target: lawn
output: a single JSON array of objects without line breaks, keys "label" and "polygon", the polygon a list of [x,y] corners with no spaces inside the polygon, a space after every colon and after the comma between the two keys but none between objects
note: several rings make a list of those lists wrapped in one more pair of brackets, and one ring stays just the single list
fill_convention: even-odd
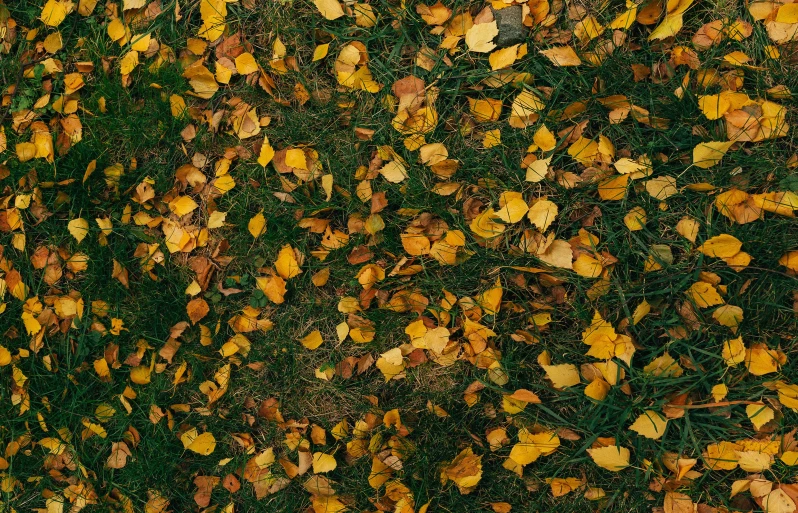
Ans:
[{"label": "lawn", "polygon": [[0,8],[0,511],[17,512],[462,512],[796,512],[798,508],[798,134],[794,128],[798,85],[798,3],[787,0],[549,0],[470,2],[291,0],[10,0]]}]

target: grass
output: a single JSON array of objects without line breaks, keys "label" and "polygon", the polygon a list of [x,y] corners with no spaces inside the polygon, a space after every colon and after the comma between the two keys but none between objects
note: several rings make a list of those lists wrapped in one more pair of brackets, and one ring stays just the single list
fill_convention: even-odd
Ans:
[{"label": "grass", "polygon": [[[237,75],[208,101],[192,97],[182,69],[192,59],[185,46],[201,24],[199,2],[181,2],[179,20],[172,0],[145,30],[174,51],[175,61],[151,71],[146,57],[123,86],[117,62],[130,48],[110,41],[101,4],[87,17],[72,12],[59,27],[65,46],[55,54],[68,74],[83,60],[95,64],[78,96],[83,138],[52,162],[18,159],[14,145],[30,139],[30,130],[13,130],[13,117],[50,90],[54,99],[64,88],[63,73],[18,79],[35,43],[56,30],[37,21],[43,2],[16,2],[4,7],[17,24],[17,38],[0,58],[5,95],[4,208],[39,184],[41,199],[22,211],[25,244],[15,248],[13,232],[0,231],[0,278],[18,270],[32,297],[51,307],[55,298],[77,290],[86,304],[82,318],[46,325],[40,348],[33,351],[21,314],[32,306],[6,292],[0,325],[14,364],[0,367],[0,465],[0,511],[30,511],[67,496],[65,511],[80,509],[73,492],[82,484],[94,490],[86,511],[158,511],[152,498],[161,493],[172,512],[202,509],[195,500],[195,477],[238,475],[240,491],[215,486],[208,504],[237,511],[324,511],[303,486],[314,471],[287,481],[285,488],[258,499],[243,470],[253,454],[272,447],[277,458],[298,459],[284,443],[289,432],[310,438],[310,424],[327,430],[327,444],[312,444],[312,450],[335,454],[338,467],[327,475],[342,502],[353,511],[393,510],[395,500],[367,485],[372,462],[346,454],[350,436],[336,442],[330,430],[345,418],[350,426],[371,413],[378,420],[370,435],[403,444],[402,469],[393,476],[412,492],[416,512],[429,501],[429,511],[493,511],[491,503],[508,502],[515,511],[642,511],[663,505],[662,483],[709,507],[743,511],[763,509],[747,492],[731,499],[731,484],[749,473],[708,470],[702,454],[712,442],[785,436],[797,424],[796,412],[781,404],[770,383],[797,376],[795,277],[778,259],[798,246],[795,218],[770,214],[749,224],[732,224],[714,208],[715,193],[735,187],[750,193],[795,190],[796,133],[735,149],[710,170],[693,167],[690,154],[699,141],[727,139],[721,121],[709,121],[700,111],[695,78],[681,100],[673,95],[688,69],[667,67],[669,46],[646,41],[651,28],[635,24],[627,32],[629,43],[597,66],[555,67],[537,51],[550,46],[551,34],[535,27],[529,39],[529,54],[513,67],[534,77],[531,87],[546,98],[545,122],[554,132],[586,120],[585,137],[609,137],[619,155],[652,157],[655,176],[677,177],[680,192],[661,203],[636,180],[622,201],[602,201],[594,183],[568,189],[551,180],[529,183],[520,164],[539,124],[517,131],[506,123],[518,86],[486,87],[491,72],[484,54],[462,51],[427,71],[414,64],[416,51],[441,44],[408,2],[403,11],[393,2],[373,1],[379,22],[372,28],[355,27],[349,17],[326,21],[309,1],[269,3],[243,1],[227,4],[228,35],[238,30],[266,71],[278,37],[301,70],[277,75],[272,95]],[[316,376],[350,357],[378,356],[409,341],[404,329],[419,316],[378,307],[400,291],[415,291],[429,299],[428,319],[446,292],[475,299],[499,278],[503,287],[502,310],[479,321],[497,333],[493,341],[509,380],[500,386],[464,357],[446,368],[431,362],[407,369],[406,379],[386,382],[376,365],[350,378]],[[546,196],[560,208],[552,233],[566,242],[586,228],[617,261],[608,274],[608,292],[591,300],[594,281],[563,269],[540,274],[513,269],[543,264],[517,247],[526,222],[510,226],[496,244],[480,244],[470,227],[470,205],[494,206],[507,190],[523,192],[526,200]],[[168,253],[162,230],[122,221],[136,186],[150,178],[156,197],[149,215],[171,216],[163,197],[177,191],[175,171],[199,153],[209,158],[201,173],[213,180],[215,163],[231,148],[238,151],[231,168],[237,187],[212,202],[227,215],[225,227],[210,231],[208,244],[189,253]],[[240,141],[224,124],[215,132],[204,121],[170,113],[171,94],[183,95],[193,114],[231,110],[229,99],[241,98],[270,120],[262,129],[275,149],[304,145],[315,149],[336,187],[329,199],[318,181],[299,185],[285,202],[274,193],[285,192],[276,169],[256,164],[258,136]],[[443,143],[460,166],[453,179],[464,185],[458,195],[440,196],[430,190],[439,181],[404,144],[385,105],[392,83],[411,74],[438,88],[438,124],[426,141]],[[545,349],[554,363],[591,364],[581,337],[596,311],[634,341],[637,350],[622,382],[602,402],[585,397],[583,385],[555,390],[538,362]],[[704,273],[715,273],[727,290],[723,299],[745,311],[739,332],[747,346],[760,342],[782,350],[788,358],[776,373],[758,376],[725,364],[720,351],[732,332],[712,320],[712,309],[694,309],[696,328],[683,333],[685,292]],[[798,75],[787,45],[780,60],[765,59],[769,39],[762,22],[755,22],[752,36],[699,51],[702,67],[722,69],[722,56],[737,49],[752,57],[756,67],[744,69],[742,92],[759,99],[777,84],[798,92]],[[465,235],[471,257],[458,266],[442,266],[428,256],[414,259],[421,271],[408,277],[389,273],[405,253],[400,237],[418,212],[428,212]],[[341,296],[360,296],[362,288],[347,257],[353,247],[367,244],[387,274],[371,307],[357,314],[373,322],[377,333],[369,344],[336,343],[336,326],[347,318],[336,309]],[[657,441],[638,436],[627,428],[645,410],[663,411],[681,393],[697,404],[712,403],[712,386],[727,383],[730,401],[763,401],[777,412],[776,419],[755,433],[742,405],[687,409]],[[375,238],[353,228],[352,219],[370,216],[370,203],[357,199],[355,173],[385,144],[408,162],[409,178],[400,185],[373,179],[373,192],[385,192],[389,206],[379,213],[386,227]],[[187,326],[172,362],[158,354],[176,323],[188,321],[186,288],[197,277],[195,257],[215,259],[210,285],[199,294],[211,310],[200,322],[214,333],[211,346],[202,345],[199,326]],[[702,222],[698,243],[722,233],[736,236],[754,259],[741,273],[701,253],[674,229],[684,215]],[[338,87],[332,67],[341,47],[353,40],[368,46],[370,72],[383,87],[377,95]],[[562,447],[526,466],[522,478],[502,467],[523,426],[561,430]],[[275,305],[258,293],[254,278],[265,275],[286,243],[305,255],[301,274],[289,280],[285,303]],[[251,304],[275,324],[270,331],[248,333],[250,352],[222,359],[218,348],[235,333],[227,321]],[[70,255],[79,250],[89,256],[89,269],[48,284],[30,257],[41,246]],[[482,456],[483,476],[474,492],[463,495],[440,472],[466,446]],[[662,131],[632,120],[612,125],[598,99],[619,94],[671,123]],[[675,43],[687,45],[700,25],[722,16],[751,18],[736,2],[706,2],[690,8]],[[614,437],[633,454],[630,467],[616,474],[598,467],[587,452],[602,437]],[[322,237],[297,225],[312,216],[352,235],[347,246],[316,259]],[[466,130],[469,98],[500,98],[505,106],[500,120]],[[546,479],[571,477],[605,491],[600,502],[584,498],[584,489],[555,498]],[[184,449],[179,435],[192,427],[215,434],[214,454],[205,457]],[[699,460],[691,480],[676,481],[660,462],[668,451]],[[131,384],[125,359],[145,346],[143,364],[158,363],[149,385]],[[212,407],[199,387],[231,362],[230,388]],[[524,388],[543,400],[512,416],[501,410],[502,394]],[[654,377],[642,367],[667,352],[686,370],[680,377]],[[660,272],[643,272],[654,244],[669,246],[675,258]],[[582,6],[606,25],[623,9],[622,1]],[[107,468],[112,443],[126,440],[133,453],[122,469]],[[148,274],[135,250],[156,243],[165,257]],[[92,366],[117,345],[119,365],[104,382]],[[777,460],[762,474],[775,483],[792,483],[795,470]],[[624,224],[625,213],[638,205],[648,213],[645,228],[631,233]],[[552,159],[553,169],[580,174],[585,169],[560,148]],[[287,426],[258,416],[260,404],[276,398]],[[89,220],[89,234],[80,244],[67,232],[67,221],[79,217]],[[202,203],[190,222],[205,227],[211,203],[206,196],[179,189]],[[633,63],[661,70],[668,79],[633,81]],[[403,438],[381,420],[393,408],[412,432]],[[513,442],[492,452],[486,435],[504,427]],[[267,232],[253,240],[247,224],[260,211],[267,217]],[[566,121],[553,112],[579,100],[587,103],[585,111]],[[114,220],[107,245],[100,245],[95,217]],[[493,127],[501,129],[502,145],[485,150],[481,135]],[[102,171],[118,162],[125,168],[116,188],[109,186]],[[644,299],[653,309],[641,322],[621,328]],[[318,329],[326,342],[311,352],[297,341]],[[463,306],[453,307],[452,339],[462,338]],[[462,395],[474,381],[486,386],[470,408]],[[545,305],[553,321],[541,330],[530,319]],[[518,329],[537,334],[540,342],[528,345],[510,338]],[[129,271],[129,287],[112,278],[115,260]],[[50,103],[36,112],[45,123],[61,119]],[[47,437],[69,444],[62,454],[48,454]],[[312,94],[304,105],[292,98],[298,82]],[[125,322],[120,335],[104,333],[113,317]],[[330,42],[329,56],[313,62],[314,47]],[[718,189],[708,194],[683,187],[706,181]],[[794,125],[795,99],[778,99]],[[328,284],[316,288],[311,277],[329,268]],[[116,413],[99,423],[97,408],[108,403]],[[375,130],[371,141],[357,139],[355,127]],[[556,27],[572,30],[574,22],[561,12]],[[105,437],[85,432],[90,422],[104,426]],[[152,423],[152,406],[168,411],[168,417]],[[198,135],[187,142],[180,134],[192,122]],[[28,378],[23,387],[13,385],[15,367]],[[479,5],[456,1],[448,7],[478,11]],[[277,461],[269,467],[277,479],[287,474]],[[100,316],[94,300],[109,304],[108,316]],[[174,384],[177,368],[186,362],[184,381]],[[427,405],[442,407],[449,416],[433,415]],[[243,292],[223,296],[216,284]],[[89,162],[96,161],[96,171],[83,181]]]}]

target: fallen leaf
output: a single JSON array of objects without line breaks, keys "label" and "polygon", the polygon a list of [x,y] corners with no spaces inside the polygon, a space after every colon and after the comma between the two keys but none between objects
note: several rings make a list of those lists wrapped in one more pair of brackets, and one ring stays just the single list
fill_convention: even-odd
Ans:
[{"label": "fallen leaf", "polygon": [[492,51],[496,46],[493,40],[499,33],[498,26],[496,21],[492,21],[487,23],[475,24],[466,32],[465,37],[466,45],[470,51],[480,53],[486,53]]},{"label": "fallen leaf", "polygon": [[554,47],[546,50],[542,50],[539,52],[550,60],[554,65],[559,67],[572,66],[577,66],[582,64],[582,62],[572,47],[568,46],[562,46],[558,47]]},{"label": "fallen leaf", "polygon": [[609,446],[586,450],[595,463],[599,466],[610,471],[617,472],[629,466],[630,451],[626,448],[613,445]]}]

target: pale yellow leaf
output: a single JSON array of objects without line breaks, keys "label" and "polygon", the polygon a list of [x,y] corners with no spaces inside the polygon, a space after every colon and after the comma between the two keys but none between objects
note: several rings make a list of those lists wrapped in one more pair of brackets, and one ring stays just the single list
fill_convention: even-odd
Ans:
[{"label": "pale yellow leaf", "polygon": [[72,220],[68,223],[67,228],[69,232],[77,241],[79,243],[85,238],[88,233],[89,228],[89,224],[87,220],[81,218],[77,218]]},{"label": "pale yellow leaf", "polygon": [[599,466],[610,471],[617,472],[629,466],[630,451],[626,448],[613,445],[609,446],[592,449],[587,449],[587,451],[595,463]]},{"label": "pale yellow leaf", "polygon": [[486,53],[492,51],[497,45],[492,41],[499,34],[497,22],[495,20],[490,22],[473,25],[465,34],[465,39],[466,45],[470,51],[480,53]]},{"label": "pale yellow leaf", "polygon": [[334,20],[344,16],[344,12],[339,2],[335,0],[314,0],[315,5],[324,18],[328,20]]}]

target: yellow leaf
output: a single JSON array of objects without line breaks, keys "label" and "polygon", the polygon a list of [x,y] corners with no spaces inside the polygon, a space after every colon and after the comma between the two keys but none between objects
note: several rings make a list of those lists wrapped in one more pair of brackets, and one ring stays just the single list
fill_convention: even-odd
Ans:
[{"label": "yellow leaf", "polygon": [[724,341],[721,354],[727,366],[735,366],[745,360],[746,350],[742,337],[737,337],[737,338]]},{"label": "yellow leaf", "polygon": [[520,192],[506,191],[500,195],[499,202],[500,206],[496,213],[497,217],[510,225],[518,222],[528,213],[528,207]]},{"label": "yellow leaf", "polygon": [[149,384],[151,377],[151,371],[149,367],[141,365],[131,369],[130,376],[131,381],[136,384],[142,385]]},{"label": "yellow leaf", "polygon": [[563,240],[554,240],[545,252],[535,255],[543,262],[554,267],[569,269],[573,269],[572,259],[573,255],[573,251],[569,243]]},{"label": "yellow leaf", "polygon": [[[790,495],[781,488],[777,488],[777,489],[770,491],[762,500],[763,511],[767,513],[796,513],[796,503],[791,495]],[[798,9],[796,9],[796,22],[798,22]],[[798,4],[787,4],[790,5],[798,5]]]},{"label": "yellow leaf", "polygon": [[196,428],[192,428],[182,434],[181,438],[184,448],[193,452],[206,456],[212,454],[215,448],[216,440],[212,433],[206,432],[198,435]]},{"label": "yellow leaf", "polygon": [[205,99],[209,99],[218,91],[219,86],[215,79],[214,74],[198,62],[188,67],[183,73],[183,77],[188,79],[190,84],[193,89],[193,94],[198,97]]},{"label": "yellow leaf", "polygon": [[736,238],[728,234],[723,234],[711,238],[696,249],[708,256],[722,258],[727,258],[732,257],[737,254],[741,249],[743,243]]},{"label": "yellow leaf", "polygon": [[325,201],[330,201],[332,194],[334,182],[334,175],[327,173],[329,174],[324,174],[321,178],[322,189],[323,189],[326,195]]},{"label": "yellow leaf", "polygon": [[127,75],[131,73],[139,64],[139,52],[132,50],[124,55],[120,61],[120,73],[123,75]]},{"label": "yellow leaf", "polygon": [[281,249],[275,262],[275,268],[278,274],[283,278],[287,280],[301,274],[300,264],[296,259],[294,249],[289,245],[284,245]]},{"label": "yellow leaf", "polygon": [[522,443],[518,443],[513,446],[509,455],[511,459],[520,465],[524,466],[534,462],[542,455],[541,451],[533,444]]},{"label": "yellow leaf", "polygon": [[545,232],[557,217],[558,213],[558,206],[554,203],[548,200],[539,200],[530,207],[527,213],[528,220],[541,232]]},{"label": "yellow leaf", "polygon": [[763,403],[757,404],[750,404],[746,406],[746,413],[749,419],[752,423],[757,431],[758,431],[768,422],[774,419],[775,415],[774,411]]},{"label": "yellow leaf", "polygon": [[270,276],[266,277],[259,277],[255,279],[258,287],[270,301],[276,304],[282,304],[284,301],[284,297],[287,292],[286,283],[282,277],[278,276]]},{"label": "yellow leaf", "polygon": [[486,53],[492,51],[497,45],[493,43],[493,39],[499,34],[497,22],[495,20],[490,22],[473,25],[465,34],[465,39],[466,45],[470,51],[480,53]]},{"label": "yellow leaf", "polygon": [[588,278],[596,278],[600,276],[603,270],[603,267],[600,262],[595,258],[585,253],[581,253],[573,263],[573,270],[579,275]]},{"label": "yellow leaf", "polygon": [[372,465],[368,480],[370,486],[374,489],[378,489],[390,479],[392,475],[392,467],[386,464],[376,456],[373,456]]},{"label": "yellow leaf", "polygon": [[88,233],[89,228],[89,224],[87,220],[81,218],[77,218],[70,221],[67,226],[69,232],[77,241],[79,243],[85,238]]},{"label": "yellow leaf", "polygon": [[12,359],[12,357],[10,351],[6,348],[2,346],[0,346],[0,366],[5,366],[11,363]]},{"label": "yellow leaf", "polygon": [[669,15],[680,14],[684,13],[689,7],[693,4],[694,0],[668,0],[666,6],[666,11]]},{"label": "yellow leaf", "polygon": [[638,324],[651,310],[651,305],[644,299],[637,306],[634,311],[632,316],[634,325]]},{"label": "yellow leaf", "polygon": [[21,319],[22,319],[28,335],[35,335],[41,330],[42,326],[34,316],[29,312],[26,311],[21,314]]},{"label": "yellow leaf", "polygon": [[546,178],[552,158],[552,156],[545,159],[540,159],[536,160],[529,165],[526,172],[525,181],[535,183],[539,182]]},{"label": "yellow leaf", "polygon": [[226,0],[200,0],[199,6],[202,23],[198,31],[198,35],[208,41],[214,41],[222,36],[226,28],[226,23],[225,19],[227,13]]},{"label": "yellow leaf", "polygon": [[488,98],[474,99],[476,98],[468,98],[470,111],[474,118],[479,123],[486,123],[496,121],[498,120],[501,114],[502,106],[502,101],[498,99]]},{"label": "yellow leaf", "polygon": [[198,284],[196,280],[192,280],[192,281],[187,287],[184,292],[186,294],[192,297],[195,296],[201,292],[202,292],[201,286]]},{"label": "yellow leaf", "polygon": [[320,60],[326,57],[328,53],[329,49],[329,43],[323,44],[317,46],[314,51],[312,61],[315,62]]},{"label": "yellow leaf", "polygon": [[630,231],[639,231],[644,229],[647,219],[645,209],[642,207],[638,206],[631,209],[624,217],[624,223]]},{"label": "yellow leaf", "polygon": [[187,108],[186,103],[183,97],[173,93],[170,97],[170,107],[171,113],[173,117],[178,118],[183,115]]},{"label": "yellow leaf", "polygon": [[687,296],[700,308],[705,308],[722,304],[724,303],[716,288],[711,284],[700,281],[695,283],[694,283],[686,293]]},{"label": "yellow leaf", "polygon": [[387,180],[392,183],[399,183],[405,180],[409,176],[405,167],[399,160],[394,160],[385,164],[378,172]]},{"label": "yellow leaf", "polygon": [[683,25],[683,17],[681,13],[676,14],[668,14],[663,20],[651,33],[648,38],[649,41],[654,40],[662,40],[676,35],[681,29]]},{"label": "yellow leaf", "polygon": [[261,211],[249,220],[248,225],[248,231],[253,237],[257,239],[266,232],[266,219]]},{"label": "yellow leaf", "polygon": [[448,466],[444,468],[441,477],[442,480],[449,479],[455,482],[461,494],[468,493],[478,484],[482,476],[482,465],[481,461],[482,457],[474,454],[472,448],[470,447],[462,450]]},{"label": "yellow leaf", "polygon": [[773,457],[769,454],[758,451],[751,450],[747,451],[737,451],[737,462],[741,469],[750,473],[758,473],[769,469],[772,463]]},{"label": "yellow leaf", "polygon": [[737,453],[742,447],[736,443],[721,441],[721,443],[708,445],[704,456],[706,466],[712,470],[732,470],[736,468],[738,464],[738,458]]},{"label": "yellow leaf", "polygon": [[681,235],[690,241],[695,242],[697,236],[701,225],[698,221],[689,217],[685,216],[677,223],[676,227],[676,231]]},{"label": "yellow leaf", "polygon": [[605,28],[598,21],[593,15],[588,15],[577,23],[574,29],[574,36],[578,38],[583,44],[585,44],[601,35]]},{"label": "yellow leaf", "polygon": [[485,239],[489,239],[497,236],[504,232],[506,226],[492,220],[497,216],[495,212],[492,208],[488,208],[474,218],[469,226],[472,231],[477,235]]},{"label": "yellow leaf", "polygon": [[665,431],[668,421],[666,418],[659,413],[652,410],[647,410],[637,418],[629,428],[631,430],[636,432],[640,435],[648,438],[656,440],[662,437]]},{"label": "yellow leaf", "polygon": [[265,168],[273,158],[275,154],[275,152],[268,139],[268,136],[264,136],[264,140],[261,148],[259,156],[257,160],[258,164]]},{"label": "yellow leaf", "polygon": [[34,143],[28,142],[23,142],[21,143],[17,143],[15,147],[18,158],[21,162],[25,162],[35,158],[36,154],[36,147]]},{"label": "yellow leaf", "polygon": [[798,251],[794,250],[786,253],[779,259],[778,263],[783,266],[784,266],[798,273]]},{"label": "yellow leaf", "polygon": [[222,358],[226,358],[231,356],[239,352],[240,348],[232,338],[222,345],[219,351]]},{"label": "yellow leaf", "polygon": [[344,12],[340,4],[335,0],[314,0],[315,5],[324,18],[328,20],[334,20],[344,16]]},{"label": "yellow leaf", "polygon": [[780,457],[781,460],[785,465],[792,466],[798,465],[798,451],[784,451]]},{"label": "yellow leaf", "polygon": [[610,23],[609,28],[614,29],[621,30],[625,30],[631,27],[631,26],[635,21],[637,14],[637,7],[638,6],[634,5],[630,8],[629,8],[620,14]]},{"label": "yellow leaf", "polygon": [[626,197],[627,189],[627,185],[629,181],[629,175],[617,175],[600,182],[598,188],[600,198],[606,201],[618,201],[623,199]]},{"label": "yellow leaf", "polygon": [[63,41],[62,36],[60,32],[53,32],[46,37],[43,43],[45,50],[49,53],[55,53],[63,48]]},{"label": "yellow leaf", "polygon": [[554,65],[559,67],[568,66],[576,66],[581,65],[582,62],[572,47],[568,46],[561,46],[557,47],[553,47],[547,50],[542,50],[539,52],[549,59]]},{"label": "yellow leaf", "polygon": [[310,350],[315,350],[323,343],[323,339],[319,330],[315,330],[300,340],[301,344],[306,348]]},{"label": "yellow leaf", "polygon": [[258,71],[258,65],[253,55],[249,52],[245,52],[235,58],[235,62],[236,68],[239,74],[243,75],[247,75]]},{"label": "yellow leaf", "polygon": [[664,513],[693,513],[695,510],[694,504],[688,495],[682,493],[667,491],[665,497],[663,507]]},{"label": "yellow leaf", "polygon": [[333,455],[327,454],[320,452],[315,452],[312,458],[312,462],[313,472],[317,474],[329,472],[333,470],[337,467],[337,463]]},{"label": "yellow leaf", "polygon": [[751,58],[743,52],[739,51],[731,52],[723,57],[723,60],[728,63],[735,66],[743,66],[751,60]]},{"label": "yellow leaf", "polygon": [[798,5],[794,3],[788,3],[780,6],[776,15],[775,21],[779,23],[792,24],[798,23]]},{"label": "yellow leaf", "polygon": [[727,396],[729,392],[728,388],[725,384],[721,383],[713,386],[711,392],[713,399],[717,402],[721,401]]},{"label": "yellow leaf", "polygon": [[613,164],[613,165],[620,174],[629,174],[647,170],[647,166],[629,158],[621,158]]},{"label": "yellow leaf", "polygon": [[499,128],[495,128],[497,129],[492,129],[485,132],[483,140],[483,148],[490,148],[501,145],[501,133]]},{"label": "yellow leaf", "polygon": [[429,239],[422,234],[406,233],[400,234],[400,239],[403,247],[408,254],[415,256],[426,255],[430,253],[431,247]]},{"label": "yellow leaf", "polygon": [[536,122],[540,116],[540,112],[545,108],[545,104],[541,98],[531,90],[523,90],[514,100],[511,107],[511,113],[508,122],[511,127],[516,128],[524,128]]},{"label": "yellow leaf", "polygon": [[542,365],[543,369],[555,388],[565,388],[579,384],[581,380],[579,373],[575,365],[571,364],[561,364],[557,365]]},{"label": "yellow leaf", "polygon": [[127,31],[122,18],[114,18],[108,25],[106,30],[109,37],[115,42],[123,40],[127,35]]},{"label": "yellow leaf", "polygon": [[711,120],[715,120],[720,118],[731,108],[731,103],[726,95],[722,94],[716,94],[714,95],[703,95],[699,96],[698,103],[699,107],[706,117]]},{"label": "yellow leaf", "polygon": [[748,371],[755,376],[760,376],[777,372],[779,364],[783,363],[782,358],[779,352],[768,348],[765,344],[759,343],[751,346],[746,352],[744,360]]},{"label": "yellow leaf", "polygon": [[743,251],[741,251],[732,257],[728,257],[723,259],[729,267],[738,272],[742,270],[749,265],[752,259],[751,255]]},{"label": "yellow leaf", "polygon": [[[494,315],[499,312],[500,308],[503,291],[500,280],[497,277],[497,279],[493,286],[476,297],[476,301],[483,309],[486,315]],[[447,329],[445,336],[448,342],[448,331]]]},{"label": "yellow leaf", "polygon": [[534,143],[543,151],[552,151],[557,145],[557,140],[553,133],[543,124],[535,133],[533,136]]},{"label": "yellow leaf", "polygon": [[586,450],[595,463],[599,466],[610,471],[617,472],[629,466],[630,451],[626,448],[615,445]]},{"label": "yellow leaf", "polygon": [[207,226],[210,229],[218,228],[223,227],[225,222],[227,213],[223,212],[217,210],[210,214],[208,219]]},{"label": "yellow leaf", "polygon": [[194,211],[199,205],[189,196],[178,196],[169,202],[169,207],[172,212],[179,217],[183,216]]},{"label": "yellow leaf", "polygon": [[48,0],[42,9],[40,17],[44,24],[51,27],[55,27],[61,24],[69,13],[73,11],[74,7],[74,3],[67,0]]},{"label": "yellow leaf", "polygon": [[661,177],[657,177],[647,181],[645,185],[646,190],[650,195],[656,199],[663,200],[678,193],[678,190],[676,186],[676,178],[668,176],[663,176]]},{"label": "yellow leaf", "polygon": [[742,321],[744,316],[742,308],[732,305],[723,305],[718,308],[712,313],[712,317],[721,325],[731,328],[732,332],[736,332],[736,329]]},{"label": "yellow leaf", "polygon": [[711,142],[701,143],[696,146],[693,151],[693,164],[697,167],[704,169],[709,168],[717,164],[721,160],[733,143],[734,142],[723,142],[713,141]]},{"label": "yellow leaf", "polygon": [[151,36],[150,34],[145,34],[141,35],[135,35],[131,37],[131,49],[140,52],[146,52],[149,48],[150,44]]},{"label": "yellow leaf", "polygon": [[608,382],[600,378],[598,378],[593,380],[590,384],[586,386],[584,392],[586,396],[591,398],[597,401],[603,401],[609,393],[611,386]]},{"label": "yellow leaf", "polygon": [[493,71],[499,70],[511,66],[516,60],[520,44],[516,44],[511,46],[493,51],[489,57],[489,63]]}]

